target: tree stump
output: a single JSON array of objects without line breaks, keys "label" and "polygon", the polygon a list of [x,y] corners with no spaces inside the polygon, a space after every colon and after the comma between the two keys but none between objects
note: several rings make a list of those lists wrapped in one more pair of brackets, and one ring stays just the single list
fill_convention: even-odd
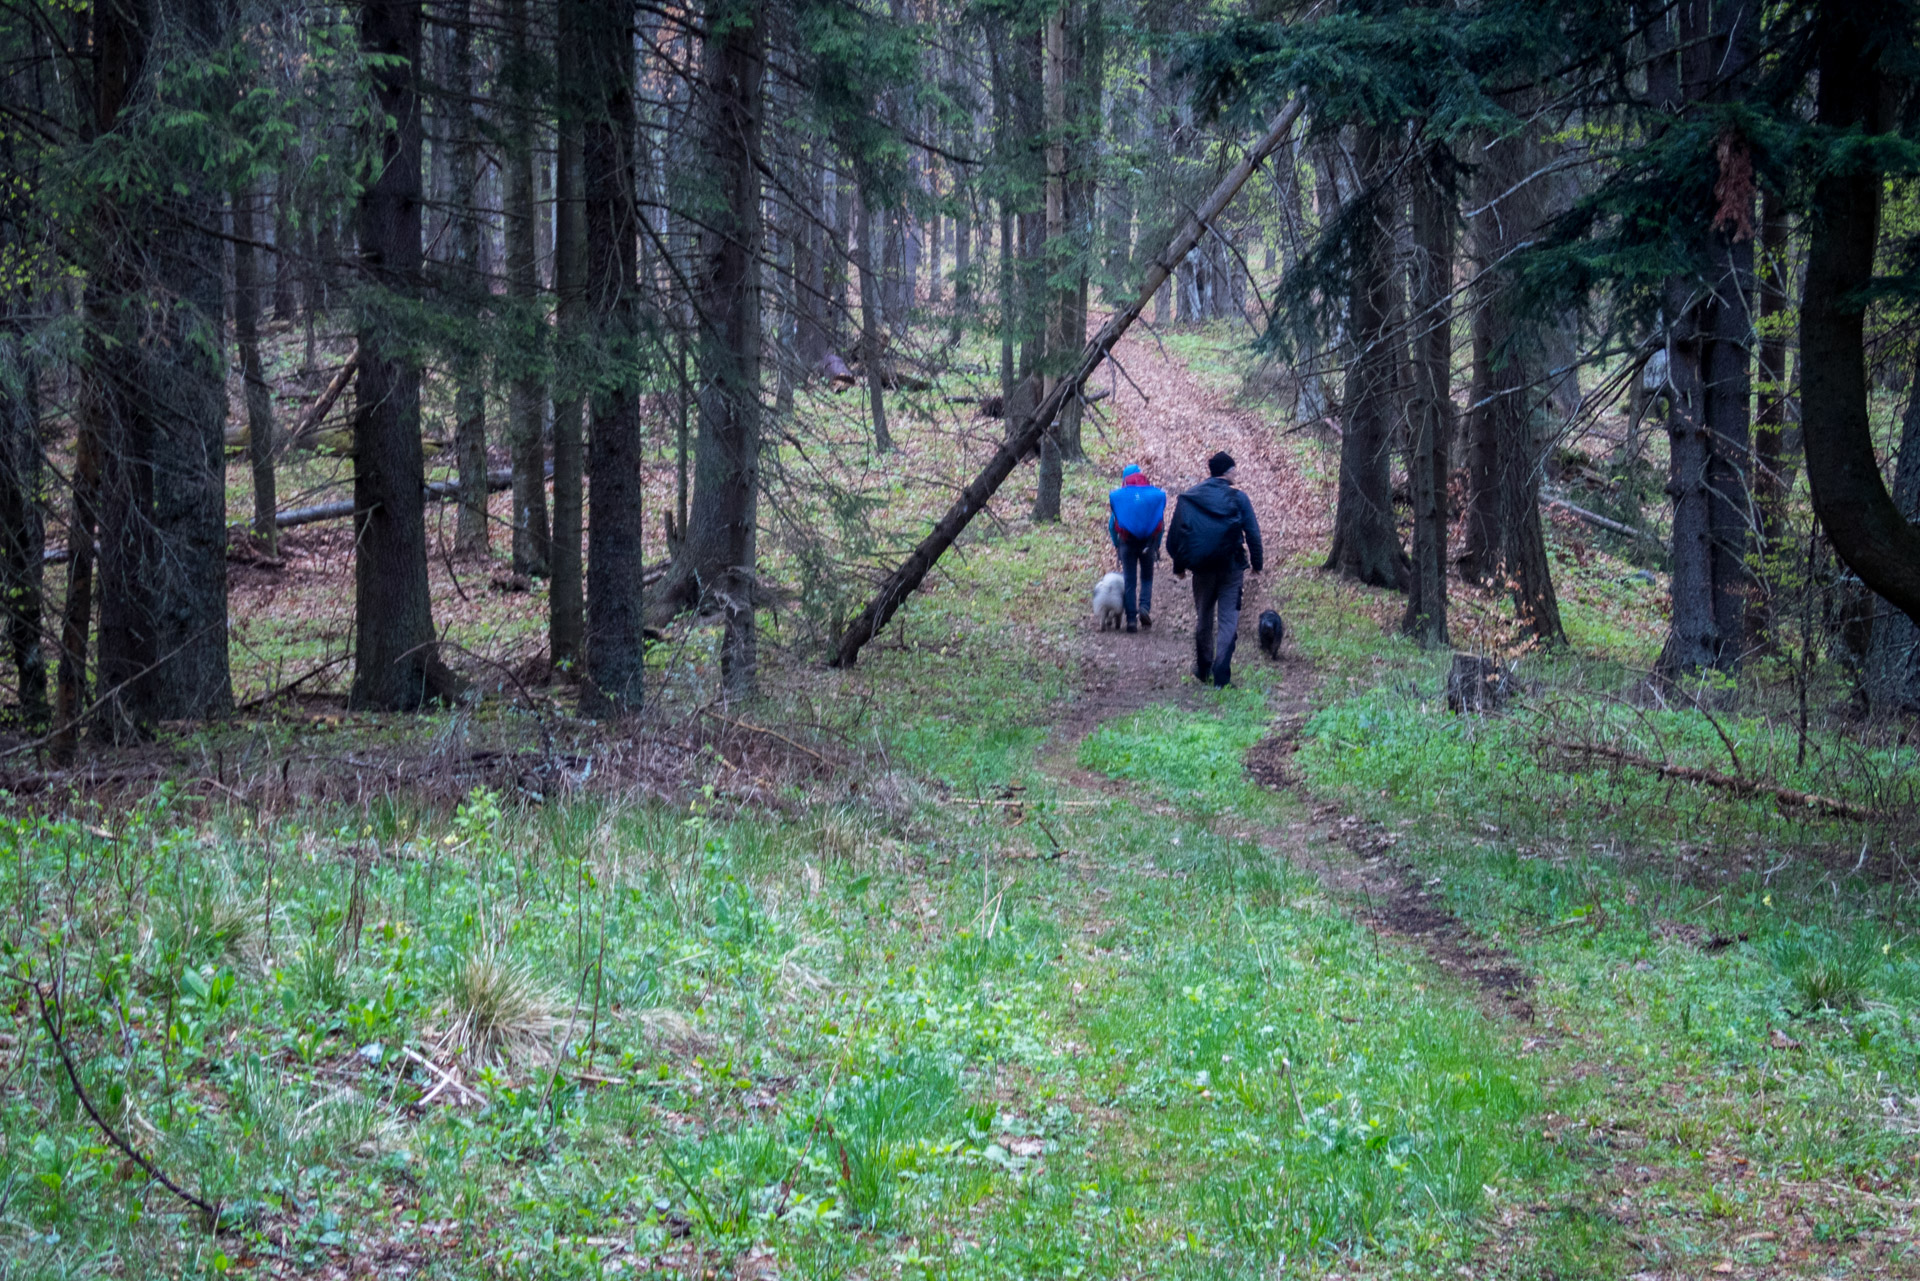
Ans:
[{"label": "tree stump", "polygon": [[1506,703],[1511,691],[1511,671],[1497,659],[1477,655],[1456,653],[1446,681],[1446,697],[1449,710],[1458,714],[1470,713],[1482,714],[1499,710]]}]

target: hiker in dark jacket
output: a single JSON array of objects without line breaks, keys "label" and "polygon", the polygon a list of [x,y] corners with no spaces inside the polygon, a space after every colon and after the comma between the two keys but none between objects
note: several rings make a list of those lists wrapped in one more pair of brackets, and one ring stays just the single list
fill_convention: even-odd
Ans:
[{"label": "hiker in dark jacket", "polygon": [[1126,629],[1130,634],[1139,627],[1152,628],[1151,606],[1154,570],[1160,551],[1167,495],[1165,491],[1151,485],[1139,466],[1129,463],[1122,471],[1121,486],[1110,493],[1109,535],[1117,553],[1124,584],[1122,598]]},{"label": "hiker in dark jacket", "polygon": [[1166,534],[1166,547],[1176,578],[1192,570],[1196,613],[1194,678],[1223,687],[1229,685],[1246,569],[1261,573],[1265,557],[1260,530],[1248,496],[1233,486],[1235,462],[1229,454],[1222,450],[1208,460],[1210,479],[1180,494]]}]

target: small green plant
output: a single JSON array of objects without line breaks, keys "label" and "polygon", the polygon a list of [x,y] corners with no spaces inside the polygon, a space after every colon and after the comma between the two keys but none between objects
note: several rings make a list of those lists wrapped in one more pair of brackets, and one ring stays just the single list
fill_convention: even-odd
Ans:
[{"label": "small green plant", "polygon": [[1866,999],[1882,963],[1882,954],[1872,940],[1855,937],[1839,937],[1827,931],[1809,928],[1791,932],[1773,940],[1767,950],[1776,970],[1787,980],[1801,1007],[1808,1012],[1827,1010],[1844,1013],[1858,1009]]},{"label": "small green plant", "polygon": [[288,993],[300,1003],[329,1012],[334,1012],[343,1008],[351,997],[345,961],[335,946],[309,938],[303,944],[285,978]]}]

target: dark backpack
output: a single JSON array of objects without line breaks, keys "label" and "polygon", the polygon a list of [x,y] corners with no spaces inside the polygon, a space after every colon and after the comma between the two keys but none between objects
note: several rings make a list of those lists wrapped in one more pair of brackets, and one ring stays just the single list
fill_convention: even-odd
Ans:
[{"label": "dark backpack", "polygon": [[1226,566],[1243,540],[1244,530],[1238,503],[1229,501],[1225,514],[1206,510],[1189,495],[1183,494],[1178,499],[1174,516],[1168,531],[1166,546],[1175,571],[1187,569],[1215,569]]}]

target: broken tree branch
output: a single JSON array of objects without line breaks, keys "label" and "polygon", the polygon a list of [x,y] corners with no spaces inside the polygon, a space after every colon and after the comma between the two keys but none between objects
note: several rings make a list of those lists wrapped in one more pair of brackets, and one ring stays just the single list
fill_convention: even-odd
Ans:
[{"label": "broken tree branch", "polygon": [[1576,505],[1559,496],[1543,495],[1540,501],[1543,507],[1558,508],[1589,524],[1608,531],[1648,543],[1657,547],[1662,545],[1661,540],[1646,532]]},{"label": "broken tree branch", "polygon": [[[284,510],[276,513],[275,526],[279,529],[288,529],[315,523],[348,518],[355,513],[353,500],[341,500],[334,502]],[[460,488],[458,481],[430,481],[423,486],[423,501],[451,501],[459,498]],[[511,469],[497,469],[488,472],[487,485],[489,493],[502,492],[512,487]],[[70,557],[69,548],[50,548],[44,553],[43,562],[50,565],[65,563]],[[552,478],[553,468],[550,462],[545,470],[547,478]]]},{"label": "broken tree branch", "polygon": [[103,1118],[84,1087],[60,1029],[64,1017],[57,994],[50,1001],[47,986],[37,983],[30,983],[35,995],[44,1027],[58,1054],[76,1098],[96,1127],[125,1157],[177,1198],[202,1213],[209,1229],[218,1230],[220,1214],[218,1205],[189,1192],[174,1182]]},{"label": "broken tree branch", "polygon": [[1135,301],[1111,317],[1084,349],[1071,375],[1060,380],[1028,419],[1009,432],[1005,442],[928,535],[886,580],[840,639],[833,665],[846,668],[855,664],[860,650],[882,629],[1008,477],[1020,461],[1033,451],[1068,398],[1079,394],[1079,390],[1149,304],[1155,293],[1221,214],[1260,163],[1286,139],[1303,110],[1305,101],[1296,97],[1277,114],[1266,132],[1224,177],[1206,201],[1197,208],[1163,252],[1152,262]]},{"label": "broken tree branch", "polygon": [[360,358],[358,347],[338,371],[320,396],[297,421],[283,439],[290,442],[300,440],[315,429],[325,418],[358,371]]},{"label": "broken tree branch", "polygon": [[1875,821],[1883,817],[1879,812],[1842,800],[1789,788],[1758,779],[1732,776],[1708,769],[1677,765],[1609,746],[1558,740],[1543,740],[1543,745],[1570,753],[1587,755],[1648,770],[1661,777],[1700,783],[1743,796],[1770,796],[1783,805],[1816,810],[1838,817],[1861,821]]}]

